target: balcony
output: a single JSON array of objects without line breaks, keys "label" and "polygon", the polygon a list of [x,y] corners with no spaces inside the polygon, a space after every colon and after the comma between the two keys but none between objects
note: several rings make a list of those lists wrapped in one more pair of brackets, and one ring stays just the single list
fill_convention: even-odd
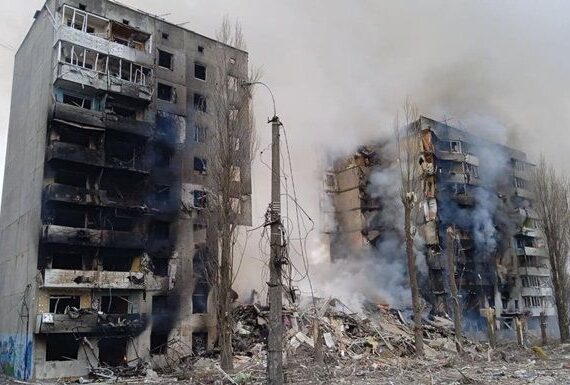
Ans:
[{"label": "balcony", "polygon": [[529,190],[523,188],[515,187],[515,189],[514,191],[516,196],[527,199],[531,199],[531,200],[535,198],[533,193]]},{"label": "balcony", "polygon": [[53,201],[77,204],[82,205],[108,207],[137,210],[145,211],[146,207],[142,200],[128,199],[129,198],[117,199],[108,197],[107,191],[103,190],[90,190],[68,185],[54,183],[44,187],[44,198],[48,201]]},{"label": "balcony", "polygon": [[522,296],[541,296],[539,297],[548,296],[552,296],[553,292],[552,288],[548,287],[522,287],[522,288],[521,292]]},{"label": "balcony", "polygon": [[47,153],[47,160],[49,161],[55,159],[90,165],[101,166],[104,164],[102,151],[85,147],[80,145],[56,141],[49,145]]},{"label": "balcony", "polygon": [[58,86],[62,85],[66,88],[74,88],[81,90],[85,87],[90,87],[97,91],[105,93],[110,92],[116,93],[145,102],[152,101],[153,91],[151,84],[143,84],[122,79],[118,77],[94,70],[76,65],[65,63],[59,63],[54,70],[54,84]]},{"label": "balcony", "polygon": [[168,290],[168,277],[156,277],[151,274],[145,274],[141,272],[94,271],[53,269],[44,269],[42,288],[49,288],[86,289],[106,289],[110,288],[117,289],[127,289]]},{"label": "balcony", "polygon": [[131,334],[136,334],[143,331],[147,325],[146,314],[99,314],[95,311],[90,309],[80,309],[76,318],[66,314],[42,313],[37,315],[34,332],[37,334],[62,333],[99,334],[103,333],[112,335]]},{"label": "balcony", "polygon": [[61,120],[67,122],[73,122],[87,126],[104,128],[105,126],[104,114],[100,111],[86,109],[76,106],[60,102],[56,102],[54,106],[54,119]]},{"label": "balcony", "polygon": [[105,126],[107,129],[140,136],[147,138],[150,138],[152,135],[154,124],[151,122],[134,120],[134,119],[121,118],[111,114],[106,114],[105,119]]},{"label": "balcony", "polygon": [[436,158],[440,159],[441,160],[445,160],[458,162],[462,162],[466,161],[466,155],[462,153],[458,152],[445,151],[441,150],[437,150],[436,153]]},{"label": "balcony", "polygon": [[133,249],[145,249],[146,238],[144,234],[135,232],[116,231],[69,227],[54,225],[44,225],[42,228],[42,241],[46,243],[65,244],[81,246],[102,247],[124,248]]},{"label": "balcony", "polygon": [[473,206],[475,203],[475,198],[472,196],[471,196],[464,194],[456,194],[454,197],[458,204],[464,206]]},{"label": "balcony", "polygon": [[150,34],[118,22],[65,5],[63,7],[62,24],[57,28],[54,42],[62,40],[82,46],[87,47],[91,47],[98,52],[102,52],[133,62],[149,66],[153,65],[153,57],[147,52],[150,38]]},{"label": "balcony", "polygon": [[524,253],[527,255],[543,257],[545,258],[549,256],[548,255],[546,248],[526,247],[524,247]]},{"label": "balcony", "polygon": [[540,276],[549,277],[550,275],[550,269],[547,267],[530,267],[520,266],[519,269],[519,274],[521,275],[525,275]]}]

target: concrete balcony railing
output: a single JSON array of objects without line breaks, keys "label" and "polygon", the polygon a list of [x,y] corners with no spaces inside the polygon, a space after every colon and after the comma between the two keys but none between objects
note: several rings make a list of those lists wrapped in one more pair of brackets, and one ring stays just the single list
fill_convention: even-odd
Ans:
[{"label": "concrete balcony railing", "polygon": [[522,275],[540,276],[544,276],[546,277],[550,276],[550,269],[547,267],[519,267],[519,274]]},{"label": "concrete balcony railing", "polygon": [[168,277],[156,277],[151,274],[145,274],[141,272],[94,271],[54,269],[46,269],[44,270],[42,287],[46,288],[89,289],[95,289],[99,288],[104,289],[110,288],[117,289],[135,289],[158,290],[168,290]]},{"label": "concrete balcony railing", "polygon": [[42,239],[44,243],[65,244],[81,246],[106,247],[136,249],[145,249],[146,237],[143,233],[119,231],[105,230],[70,227],[55,225],[44,225],[42,228]]},{"label": "concrete balcony railing", "polygon": [[108,40],[102,37],[87,33],[65,25],[61,25],[57,30],[55,35],[54,44],[61,40],[72,43],[79,46],[85,47],[89,47],[95,51],[100,52],[132,62],[150,67],[154,66],[154,60],[152,55],[144,51]]},{"label": "concrete balcony railing", "polygon": [[543,257],[548,257],[547,249],[546,248],[526,247],[524,249],[524,253],[527,255]]},{"label": "concrete balcony railing", "polygon": [[105,119],[105,127],[108,129],[125,133],[137,135],[142,136],[149,139],[152,135],[154,124],[151,122],[120,118],[110,114],[106,114]]},{"label": "concrete balcony railing", "polygon": [[77,85],[82,88],[85,87],[90,87],[98,91],[105,92],[111,92],[148,102],[152,101],[153,89],[151,85],[136,84],[128,81],[86,68],[66,63],[58,63],[54,70],[54,84],[57,85],[63,84],[71,86]]},{"label": "concrete balcony railing", "polygon": [[436,157],[441,160],[445,160],[459,162],[464,162],[466,158],[466,155],[462,153],[458,152],[444,151],[440,150],[436,150]]},{"label": "concrete balcony railing", "polygon": [[118,199],[108,197],[107,191],[103,190],[91,190],[63,184],[53,183],[44,187],[44,198],[48,201],[54,201],[70,203],[82,205],[121,208],[145,211],[145,206],[142,199],[139,200],[126,198]]},{"label": "concrete balcony railing", "polygon": [[553,292],[552,288],[548,287],[522,287],[521,292],[522,296],[552,296]]},{"label": "concrete balcony railing", "polygon": [[146,314],[99,314],[95,311],[90,309],[86,310],[81,309],[75,314],[65,314],[41,313],[37,315],[34,331],[37,334],[62,333],[91,333],[98,334],[102,333],[114,335],[120,335],[130,333],[137,333],[143,331],[147,325],[147,319]]},{"label": "concrete balcony railing", "polygon": [[72,162],[92,165],[99,166],[103,166],[104,164],[103,152],[100,150],[88,148],[80,145],[62,142],[52,142],[47,149],[47,160],[49,161],[53,159],[63,160]]}]

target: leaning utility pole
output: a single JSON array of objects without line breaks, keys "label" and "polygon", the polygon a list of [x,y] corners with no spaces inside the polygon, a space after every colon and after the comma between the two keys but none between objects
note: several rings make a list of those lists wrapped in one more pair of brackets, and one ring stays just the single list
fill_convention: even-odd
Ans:
[{"label": "leaning utility pole", "polygon": [[267,372],[269,385],[283,385],[282,328],[282,274],[283,252],[281,229],[281,222],[280,209],[281,205],[280,188],[280,129],[281,123],[275,114],[272,119],[267,122],[272,124],[272,174],[270,218],[271,229],[270,244],[271,249],[269,265],[270,277],[268,293],[269,295],[269,326]]}]

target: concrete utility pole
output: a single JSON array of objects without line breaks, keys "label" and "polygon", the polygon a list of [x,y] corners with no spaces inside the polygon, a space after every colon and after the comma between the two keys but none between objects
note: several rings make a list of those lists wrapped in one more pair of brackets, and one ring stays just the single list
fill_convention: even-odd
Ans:
[{"label": "concrete utility pole", "polygon": [[269,305],[270,309],[269,320],[268,352],[267,371],[269,385],[283,385],[283,379],[282,325],[282,275],[283,249],[281,231],[281,221],[280,210],[281,206],[280,187],[280,129],[281,123],[275,114],[269,122],[272,124],[272,151],[271,206],[271,231],[270,246],[271,248],[269,266],[270,273],[269,290]]}]

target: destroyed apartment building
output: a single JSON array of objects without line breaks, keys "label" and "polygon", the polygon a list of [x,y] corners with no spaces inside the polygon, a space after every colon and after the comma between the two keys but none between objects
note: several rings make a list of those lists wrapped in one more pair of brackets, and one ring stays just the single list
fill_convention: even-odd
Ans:
[{"label": "destroyed apartment building", "polygon": [[[533,195],[530,189],[532,166],[523,152],[488,141],[468,131],[452,127],[444,123],[421,117],[416,126],[417,143],[421,148],[418,161],[421,168],[422,190],[418,194],[416,228],[424,243],[418,251],[425,256],[427,269],[419,279],[422,296],[431,306],[433,314],[451,314],[449,290],[447,278],[446,235],[449,228],[453,230],[453,253],[456,259],[456,278],[463,310],[465,328],[475,330],[483,326],[480,309],[493,307],[499,329],[513,329],[513,318],[525,318],[529,328],[538,328],[541,311],[549,318],[556,313],[551,285],[549,261],[543,234],[539,228],[537,214],[533,208]],[[331,259],[350,258],[362,250],[372,250],[372,254],[378,257],[378,263],[394,257],[392,248],[388,251],[386,239],[398,233],[400,246],[403,228],[396,218],[403,215],[403,209],[394,205],[399,199],[400,172],[396,162],[397,157],[393,142],[388,140],[361,147],[353,156],[336,160],[325,176],[325,193],[323,203],[326,227],[324,232],[330,246]],[[405,253],[401,250],[395,257],[404,260]],[[380,181],[391,188],[379,188]]]},{"label": "destroyed apartment building", "polygon": [[[170,23],[158,17],[106,0],[50,0],[34,15],[35,20],[16,55],[1,215],[0,260],[2,275],[0,282],[0,366],[4,373],[23,379],[86,375],[94,365],[120,365],[139,357],[158,364],[169,348],[168,341],[179,341],[178,351],[204,350],[216,341],[215,293],[204,273],[204,260],[217,257],[204,208],[208,189],[207,151],[209,130],[214,123],[212,95],[221,57],[229,58],[227,86],[247,77],[247,53]],[[250,178],[249,161],[238,164],[242,186],[238,199],[243,223],[251,222]]]}]

